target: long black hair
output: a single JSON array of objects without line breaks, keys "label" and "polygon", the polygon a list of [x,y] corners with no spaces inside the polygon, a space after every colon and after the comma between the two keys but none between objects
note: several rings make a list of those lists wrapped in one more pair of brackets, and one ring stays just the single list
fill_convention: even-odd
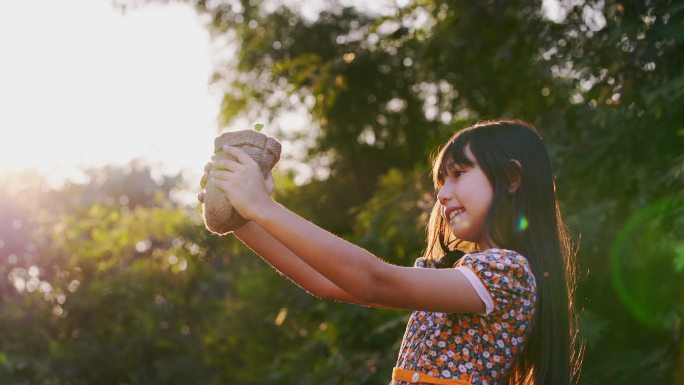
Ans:
[{"label": "long black hair", "polygon": [[[575,253],[556,198],[555,184],[549,155],[536,129],[528,123],[518,120],[496,120],[480,122],[457,132],[441,147],[433,163],[432,175],[436,192],[442,187],[449,163],[467,166],[472,164],[463,151],[467,145],[493,187],[493,200],[482,230],[487,241],[502,248],[513,250],[526,257],[537,282],[537,299],[534,324],[520,358],[514,365],[506,385],[567,385],[576,381],[582,361],[583,347],[577,340],[577,315],[573,299],[576,281],[574,258]],[[434,261],[437,267],[450,267],[466,252],[477,251],[477,244],[456,238],[440,214],[440,202],[435,202],[428,224],[425,257]],[[521,183],[512,194],[508,188],[515,181]]]}]

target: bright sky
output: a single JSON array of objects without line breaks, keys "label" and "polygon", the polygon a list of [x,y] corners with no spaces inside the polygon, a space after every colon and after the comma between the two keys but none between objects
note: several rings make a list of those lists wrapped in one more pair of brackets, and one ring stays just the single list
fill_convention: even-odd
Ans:
[{"label": "bright sky", "polygon": [[[188,182],[197,179],[213,148],[213,139],[218,133],[216,119],[220,102],[219,90],[211,91],[208,82],[212,69],[212,55],[218,50],[211,45],[208,32],[193,9],[184,4],[148,5],[122,14],[111,6],[112,0],[24,0],[0,2],[0,172],[38,169],[56,183],[66,178],[78,178],[83,167],[128,163],[131,159],[143,157],[159,171],[166,173],[184,172]],[[300,129],[307,124],[304,110],[280,121],[282,129]],[[299,181],[303,182],[313,171],[298,163]],[[313,18],[317,12],[309,3],[299,3],[308,5],[301,10]],[[555,0],[544,0],[545,10],[553,12]],[[294,150],[284,143],[284,154]],[[243,126],[230,129],[247,128],[246,121]],[[361,1],[346,1],[355,4]]]},{"label": "bright sky", "polygon": [[[0,2],[0,173],[34,169],[48,176],[50,182],[57,185],[67,178],[80,180],[82,168],[112,164],[124,165],[134,158],[144,158],[157,171],[170,174],[182,171],[192,187],[213,150],[213,139],[218,133],[217,117],[220,104],[220,91],[209,88],[213,59],[224,60],[226,48],[211,44],[207,30],[191,6],[171,2],[166,5],[146,5],[123,14],[112,6],[112,0],[24,0]],[[306,144],[283,142],[283,157],[278,168],[294,168],[298,172],[294,182],[303,183],[313,175],[322,172],[295,160],[300,157]],[[308,113],[303,108],[280,117],[275,123],[284,131],[308,129]],[[348,4],[375,11],[390,9],[406,0],[379,2],[372,7],[359,0],[344,0]],[[308,18],[315,19],[323,3],[291,2]],[[250,128],[254,122],[238,121],[229,130]],[[274,135],[275,131],[265,127],[264,133]]]},{"label": "bright sky", "polygon": [[184,170],[198,175],[213,150],[213,139],[218,131],[216,121],[221,95],[209,92],[212,50],[208,33],[191,7],[179,4],[147,6],[122,14],[112,7],[111,0],[25,0],[21,1],[0,1],[0,173],[34,168],[52,176],[53,181],[66,177],[77,177],[80,167],[108,164],[124,164],[135,157],[144,157],[163,172],[169,173]]}]

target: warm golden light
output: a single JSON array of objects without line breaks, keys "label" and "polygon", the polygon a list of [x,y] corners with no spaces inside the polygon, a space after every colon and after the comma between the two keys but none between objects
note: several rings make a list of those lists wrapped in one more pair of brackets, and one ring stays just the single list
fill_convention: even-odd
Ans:
[{"label": "warm golden light", "polygon": [[0,42],[2,61],[0,68],[0,129],[2,133],[2,150],[0,154],[0,172],[36,169],[53,178],[74,177],[80,168],[108,164],[124,164],[137,157],[160,163],[162,168],[171,172],[190,169],[199,173],[206,162],[217,127],[219,96],[209,92],[208,80],[212,71],[209,34],[190,5],[177,4],[145,6],[122,15],[107,1],[74,0],[65,2],[37,1],[0,2]]}]

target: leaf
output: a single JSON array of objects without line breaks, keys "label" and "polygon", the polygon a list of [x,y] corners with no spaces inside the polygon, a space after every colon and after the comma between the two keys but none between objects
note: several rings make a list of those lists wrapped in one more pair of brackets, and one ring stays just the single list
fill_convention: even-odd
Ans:
[{"label": "leaf", "polygon": [[682,243],[675,246],[675,256],[674,263],[675,271],[680,272],[684,272],[684,243]]}]

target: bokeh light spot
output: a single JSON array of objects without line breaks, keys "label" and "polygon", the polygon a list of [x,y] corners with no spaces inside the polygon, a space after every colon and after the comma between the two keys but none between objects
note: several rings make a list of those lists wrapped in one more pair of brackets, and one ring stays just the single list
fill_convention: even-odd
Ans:
[{"label": "bokeh light spot", "polygon": [[356,55],[352,52],[348,52],[343,55],[343,60],[347,63],[349,64],[350,63],[354,60]]},{"label": "bokeh light spot", "polygon": [[684,290],[684,271],[676,269],[680,263],[684,263],[681,251],[681,239],[684,239],[684,205],[680,199],[668,198],[656,202],[634,213],[619,232],[615,242],[611,248],[611,268],[612,282],[619,299],[640,323],[652,329],[672,329],[678,324],[677,304],[681,302],[681,294]]},{"label": "bokeh light spot", "polygon": [[288,313],[288,309],[286,308],[281,308],[274,322],[276,324],[274,325],[280,326],[282,325],[286,318]]}]

